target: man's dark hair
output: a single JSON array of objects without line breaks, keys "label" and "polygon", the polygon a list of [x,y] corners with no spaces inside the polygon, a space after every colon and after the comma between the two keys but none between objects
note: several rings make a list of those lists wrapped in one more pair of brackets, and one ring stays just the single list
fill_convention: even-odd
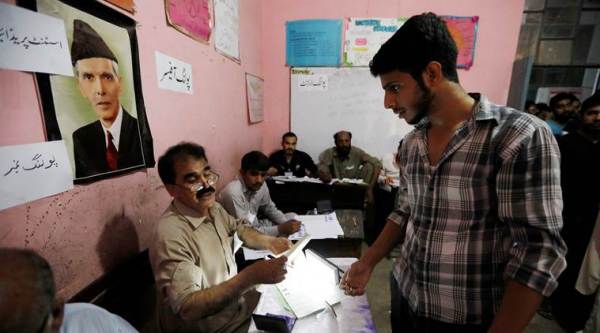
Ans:
[{"label": "man's dark hair", "polygon": [[192,157],[199,160],[202,159],[207,161],[207,159],[204,148],[198,144],[187,142],[183,142],[171,147],[159,158],[158,165],[158,172],[163,184],[175,184],[175,178],[176,178],[174,165],[177,160],[187,157]]},{"label": "man's dark hair", "polygon": [[34,332],[42,326],[48,315],[52,312],[55,299],[55,285],[52,271],[47,261],[36,253],[30,250],[21,249],[3,248],[0,252],[0,295],[0,332]]},{"label": "man's dark hair", "polygon": [[582,116],[591,108],[595,107],[600,105],[600,94],[595,94],[585,100],[582,104],[580,114]]},{"label": "man's dark hair", "polygon": [[342,130],[337,132],[333,135],[334,141],[336,141],[338,140],[338,136],[342,134],[348,134],[351,140],[352,138],[352,133],[350,131]]},{"label": "man's dark hair", "polygon": [[459,83],[456,67],[458,50],[455,43],[449,32],[445,22],[438,16],[430,12],[413,16],[408,20],[383,44],[370,63],[370,71],[374,77],[396,70],[408,73],[423,87],[423,83],[421,75],[430,62],[435,61],[440,63],[443,74],[448,80]]},{"label": "man's dark hair", "polygon": [[241,167],[242,171],[248,171],[253,170],[262,172],[266,172],[269,167],[269,161],[266,155],[259,151],[251,151],[243,156],[241,163]]},{"label": "man's dark hair", "polygon": [[555,109],[558,104],[559,101],[567,99],[571,102],[577,99],[577,97],[571,93],[565,92],[560,92],[553,96],[550,100],[550,107],[552,111]]},{"label": "man's dark hair", "polygon": [[292,137],[297,138],[296,134],[290,131],[291,132],[286,132],[286,133],[282,135],[282,142],[285,141],[285,138],[290,137]]},{"label": "man's dark hair", "polygon": [[529,107],[537,105],[536,104],[535,102],[531,100],[527,100],[525,103],[525,105],[524,109],[527,110]]}]

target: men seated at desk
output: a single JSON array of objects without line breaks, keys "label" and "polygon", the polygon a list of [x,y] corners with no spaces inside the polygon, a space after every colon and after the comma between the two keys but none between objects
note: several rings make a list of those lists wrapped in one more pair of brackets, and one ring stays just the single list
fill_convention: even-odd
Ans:
[{"label": "men seated at desk", "polygon": [[332,178],[336,178],[340,179],[345,178],[362,179],[369,187],[367,194],[369,201],[372,201],[372,189],[374,184],[377,180],[382,165],[380,161],[357,147],[351,145],[352,133],[348,131],[338,131],[334,136],[335,147],[329,148],[322,152],[319,157],[318,174],[320,179],[325,182],[330,182]]},{"label": "men seated at desk", "polygon": [[297,140],[298,142],[297,136],[292,132],[287,132],[282,137],[282,149],[273,153],[269,157],[269,164],[270,166],[267,172],[269,176],[284,175],[292,175],[296,177],[301,177],[310,176],[315,177],[317,174],[317,168],[312,159],[308,154],[302,151],[296,150]]},{"label": "men seated at desk", "polygon": [[127,333],[134,333],[138,331],[121,317],[92,304],[82,303],[65,304],[56,294],[56,289],[51,267],[45,259],[31,250],[7,248],[0,248],[0,302],[0,332],[39,333],[110,333],[114,332]]},{"label": "men seated at desk", "polygon": [[294,219],[290,219],[282,212],[277,208],[271,199],[267,185],[264,182],[269,166],[268,158],[261,152],[257,151],[251,151],[243,156],[241,164],[240,176],[228,184],[221,193],[219,200],[221,203],[230,214],[238,218],[244,218],[251,222],[253,227],[268,235],[274,236],[279,235],[287,236],[296,232],[300,229],[301,222]]},{"label": "men seated at desk", "polygon": [[251,315],[258,301],[259,295],[252,287],[258,284],[271,284],[283,281],[285,274],[285,257],[267,261],[262,260],[248,266],[238,274],[232,247],[233,237],[236,232],[248,248],[266,249],[278,254],[292,245],[288,239],[268,236],[254,230],[246,219],[237,219],[229,215],[221,205],[215,202],[215,186],[220,176],[210,169],[203,147],[192,143],[181,143],[168,149],[158,162],[158,172],[168,192],[174,199],[158,222],[149,251],[151,264],[156,280],[158,304],[158,318],[162,332],[190,332],[209,333],[248,332]]}]

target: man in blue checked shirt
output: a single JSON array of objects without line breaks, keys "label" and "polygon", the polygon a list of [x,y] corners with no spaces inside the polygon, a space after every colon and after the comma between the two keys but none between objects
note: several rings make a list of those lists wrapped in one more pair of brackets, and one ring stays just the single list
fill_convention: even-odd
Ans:
[{"label": "man in blue checked shirt", "polygon": [[400,186],[398,203],[377,240],[349,270],[342,281],[342,286],[349,295],[362,295],[374,267],[397,243],[402,245],[393,270],[391,323],[394,332],[521,332],[527,325],[544,297],[550,295],[557,286],[557,278],[564,269],[566,247],[560,236],[562,201],[560,183],[560,154],[554,137],[544,122],[528,114],[494,104],[479,94],[469,94],[460,86],[456,69],[457,49],[443,21],[436,14],[426,13],[411,18],[382,46],[369,65],[372,75],[379,76],[385,94],[384,105],[416,128],[405,137],[399,152]]}]

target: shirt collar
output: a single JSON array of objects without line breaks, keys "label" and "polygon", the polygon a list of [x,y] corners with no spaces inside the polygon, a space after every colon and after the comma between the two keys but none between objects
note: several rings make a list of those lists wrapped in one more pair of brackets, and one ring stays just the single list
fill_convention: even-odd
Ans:
[{"label": "shirt collar", "polygon": [[[112,135],[114,144],[117,150],[118,150],[119,146],[121,127],[122,123],[123,113],[124,112],[121,105],[119,105],[119,110],[117,116],[112,124],[109,128],[104,127],[104,125],[102,125],[105,136],[106,138],[106,130],[110,131],[111,135]],[[108,141],[106,141],[106,147],[108,147]]]},{"label": "shirt collar", "polygon": [[238,175],[237,178],[239,181],[241,185],[242,191],[245,194],[252,195],[257,192],[255,191],[254,191],[246,186],[246,185],[242,177]]},{"label": "shirt collar", "polygon": [[[194,210],[188,207],[177,199],[173,199],[172,205],[174,206],[174,211],[178,213],[192,225],[195,229],[199,227],[202,223],[207,222],[213,219],[208,216],[198,216],[198,213]],[[211,216],[212,214],[212,206],[209,210]]]},{"label": "shirt collar", "polygon": [[[487,98],[483,95],[479,93],[469,93],[470,96],[475,99],[476,103],[473,108],[473,119],[477,122],[481,121],[494,120],[498,123],[500,122],[500,118],[501,116],[499,112],[493,112],[492,109],[491,104]],[[414,126],[418,129],[423,129],[428,127],[430,121],[428,117],[425,117]]]}]

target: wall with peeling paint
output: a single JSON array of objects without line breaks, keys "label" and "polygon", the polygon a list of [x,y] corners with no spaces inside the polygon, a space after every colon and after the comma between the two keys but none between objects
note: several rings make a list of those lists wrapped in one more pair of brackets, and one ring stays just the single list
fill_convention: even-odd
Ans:
[{"label": "wall with peeling paint", "polygon": [[[223,182],[231,181],[239,167],[240,157],[249,150],[261,149],[264,129],[268,121],[254,125],[248,125],[245,91],[245,72],[261,76],[262,1],[258,0],[240,0],[240,42],[241,64],[235,63],[214,51],[214,42],[208,45],[197,42],[166,25],[164,1],[143,1],[134,16],[138,24],[138,39],[143,92],[147,114],[154,139],[155,155],[160,156],[169,146],[184,140],[198,142],[206,147],[209,161],[223,176]],[[154,168],[77,187],[65,193],[0,211],[0,246],[24,247],[36,250],[48,259],[54,270],[60,295],[68,298],[119,263],[147,247],[155,222],[169,202],[169,197],[162,185]],[[0,146],[40,142],[45,140],[40,107],[33,73],[0,70]],[[194,95],[187,95],[158,89],[155,66],[155,50],[193,65]]]}]

